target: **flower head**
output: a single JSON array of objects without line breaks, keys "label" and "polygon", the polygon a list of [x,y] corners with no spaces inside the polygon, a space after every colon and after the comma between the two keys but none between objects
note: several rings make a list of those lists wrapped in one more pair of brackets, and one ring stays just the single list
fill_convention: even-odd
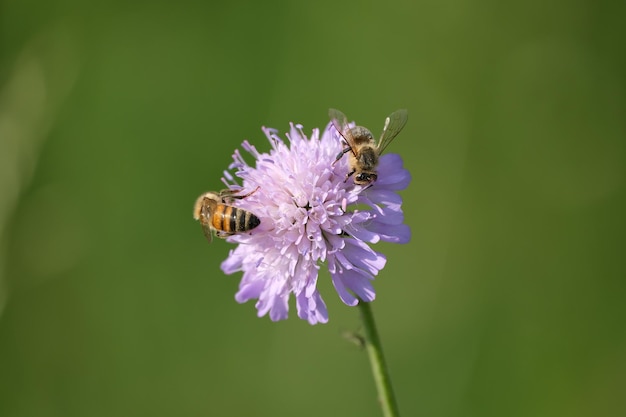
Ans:
[{"label": "flower head", "polygon": [[240,186],[227,170],[223,180],[229,188],[255,192],[232,203],[255,214],[261,221],[261,225],[248,233],[231,236],[227,240],[238,245],[220,266],[226,274],[244,271],[235,299],[241,303],[255,298],[259,317],[269,313],[271,320],[275,321],[287,318],[291,293],[295,296],[298,316],[312,324],[328,322],[328,314],[326,306],[316,287],[320,266],[325,262],[338,295],[345,304],[355,306],[360,299],[367,302],[374,300],[375,296],[372,280],[385,265],[386,257],[371,249],[369,244],[381,241],[408,243],[411,231],[404,223],[400,197],[396,191],[406,188],[410,181],[410,174],[402,165],[402,158],[396,154],[385,154],[381,156],[378,167],[378,180],[370,186],[355,185],[351,180],[345,181],[348,170],[346,157],[333,164],[342,147],[341,137],[330,123],[320,137],[319,129],[313,129],[310,139],[303,133],[302,126],[292,124],[285,143],[275,129],[262,128],[273,148],[267,153],[260,153],[246,140],[242,146],[255,160],[253,166],[247,163],[237,149],[230,167],[243,182]]}]

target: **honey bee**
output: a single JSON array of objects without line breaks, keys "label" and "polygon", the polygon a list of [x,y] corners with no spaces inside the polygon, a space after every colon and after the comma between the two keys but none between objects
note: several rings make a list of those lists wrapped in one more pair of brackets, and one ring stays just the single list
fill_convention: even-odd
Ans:
[{"label": "honey bee", "polygon": [[234,195],[239,191],[233,190],[224,190],[219,193],[211,192],[207,192],[201,195],[196,201],[194,206],[193,215],[194,219],[200,221],[205,236],[210,244],[214,232],[217,237],[224,238],[233,235],[237,233],[249,231],[255,228],[260,224],[260,220],[256,215],[251,212],[228,204],[235,199],[240,199],[248,197],[258,189],[258,188],[245,195],[241,196]]},{"label": "honey bee", "polygon": [[376,142],[371,132],[366,128],[361,126],[357,126],[350,128],[347,117],[340,111],[332,108],[328,110],[330,118],[334,126],[343,138],[345,147],[337,156],[333,164],[340,160],[345,153],[352,152],[349,156],[349,164],[350,170],[346,176],[346,180],[354,174],[354,184],[363,185],[372,184],[378,177],[376,170],[380,156],[384,150],[403,128],[407,122],[408,116],[407,110],[401,109],[394,112],[386,118],[383,130],[379,140]]}]

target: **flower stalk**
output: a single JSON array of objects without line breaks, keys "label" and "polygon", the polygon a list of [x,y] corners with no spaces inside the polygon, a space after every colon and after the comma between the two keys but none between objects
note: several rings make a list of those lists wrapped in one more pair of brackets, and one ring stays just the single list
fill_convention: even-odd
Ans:
[{"label": "flower stalk", "polygon": [[399,417],[398,408],[387,367],[386,365],[380,340],[371,308],[370,303],[359,300],[358,307],[363,325],[364,329],[364,339],[365,345],[369,358],[378,395],[378,399],[382,409],[384,417]]}]

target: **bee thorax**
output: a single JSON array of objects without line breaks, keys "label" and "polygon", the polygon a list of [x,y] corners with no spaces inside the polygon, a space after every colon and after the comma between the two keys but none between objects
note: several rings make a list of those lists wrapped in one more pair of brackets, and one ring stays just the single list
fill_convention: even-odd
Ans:
[{"label": "bee thorax", "polygon": [[352,128],[351,127],[350,131],[356,145],[374,143],[374,138],[371,132],[367,128],[360,126],[356,126]]},{"label": "bee thorax", "polygon": [[372,147],[364,147],[358,154],[358,163],[360,170],[365,171],[371,171],[375,169],[378,162],[378,155],[376,149]]}]

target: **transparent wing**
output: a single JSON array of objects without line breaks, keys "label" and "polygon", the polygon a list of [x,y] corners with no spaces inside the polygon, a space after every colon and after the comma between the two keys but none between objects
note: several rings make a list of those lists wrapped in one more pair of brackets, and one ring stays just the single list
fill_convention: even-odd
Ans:
[{"label": "transparent wing", "polygon": [[386,118],[385,125],[378,144],[378,154],[380,155],[389,144],[398,134],[402,130],[406,123],[408,119],[408,113],[406,109],[401,109],[394,112]]},{"label": "transparent wing", "polygon": [[209,243],[213,242],[212,241],[213,233],[212,235],[212,230],[209,224],[203,222],[202,224],[202,228],[204,235]]},{"label": "transparent wing", "polygon": [[[212,241],[213,235],[213,230],[211,226],[211,215],[214,209],[216,204],[214,198],[216,193],[210,192],[204,194],[202,201],[202,205],[200,211],[199,220],[201,224],[204,234],[209,243],[213,242]],[[206,196],[212,196],[210,198]]]},{"label": "transparent wing", "polygon": [[330,108],[329,111],[329,116],[331,121],[339,133],[343,133],[348,125],[347,117],[341,111],[336,109]]},{"label": "transparent wing", "polygon": [[329,116],[332,123],[339,133],[345,140],[348,145],[351,149],[354,149],[354,140],[351,134],[349,123],[347,118],[344,113],[336,109],[330,108],[329,111]]}]

